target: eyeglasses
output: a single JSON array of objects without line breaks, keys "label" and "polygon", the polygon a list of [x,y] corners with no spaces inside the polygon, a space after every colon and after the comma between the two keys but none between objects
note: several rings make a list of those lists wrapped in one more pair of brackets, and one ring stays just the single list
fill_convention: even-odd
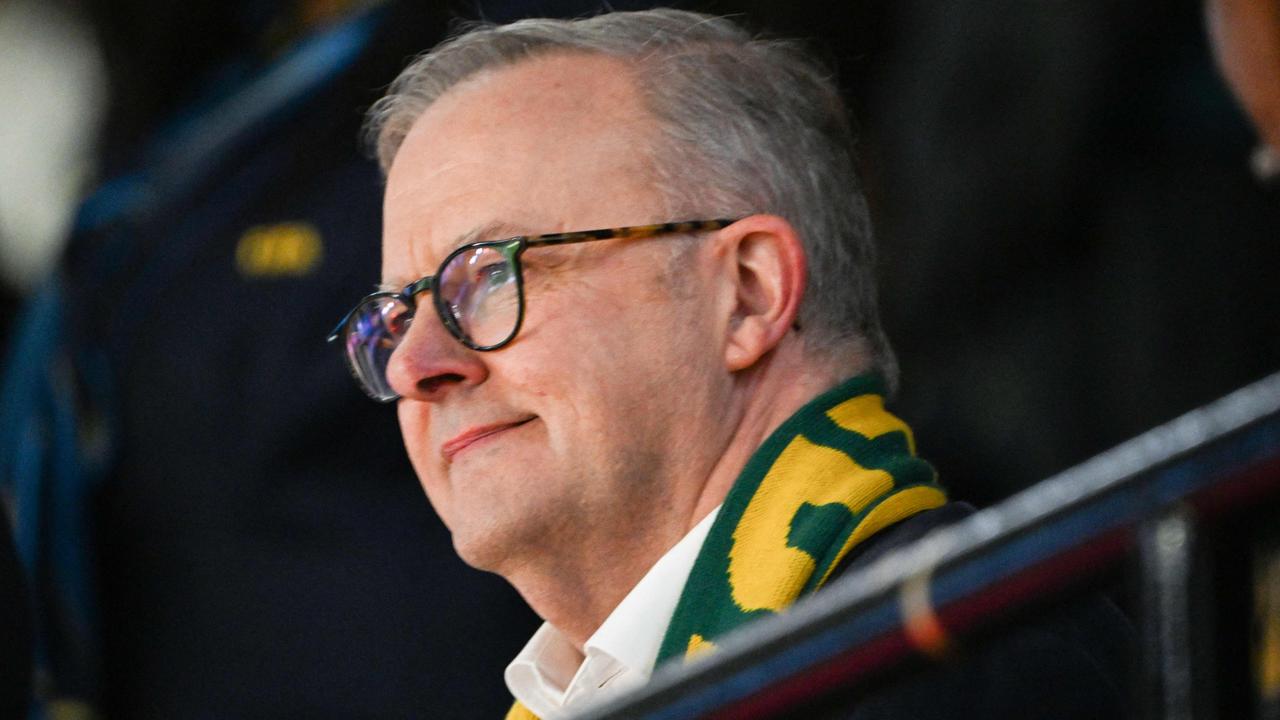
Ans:
[{"label": "eyeglasses", "polygon": [[414,281],[398,292],[379,292],[366,296],[339,322],[328,338],[329,343],[342,337],[347,365],[363,390],[373,399],[388,403],[401,397],[391,388],[385,373],[392,354],[407,333],[414,318],[420,293],[430,292],[437,315],[450,334],[466,347],[479,351],[498,350],[512,341],[522,325],[525,307],[520,257],[528,248],[612,239],[641,239],[670,234],[684,234],[722,229],[737,220],[717,219],[525,236],[466,244],[449,253],[435,274]]}]

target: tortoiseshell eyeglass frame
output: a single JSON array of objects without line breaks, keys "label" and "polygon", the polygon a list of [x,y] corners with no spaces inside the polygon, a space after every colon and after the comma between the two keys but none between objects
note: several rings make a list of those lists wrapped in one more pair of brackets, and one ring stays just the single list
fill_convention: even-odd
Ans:
[{"label": "tortoiseshell eyeglass frame", "polygon": [[[456,248],[442,261],[435,275],[429,275],[410,283],[398,292],[386,291],[373,293],[363,298],[342,319],[327,337],[329,343],[344,337],[350,330],[352,321],[367,304],[387,299],[397,299],[416,314],[417,296],[424,292],[431,292],[433,305],[442,323],[454,338],[468,348],[478,351],[490,351],[502,348],[514,339],[522,326],[525,310],[523,274],[520,258],[528,248],[614,239],[642,239],[674,234],[689,234],[722,229],[734,223],[737,219],[716,219],[710,220],[688,221],[513,237],[498,240],[469,243]],[[460,255],[479,248],[492,248],[500,252],[513,268],[516,281],[518,304],[517,316],[511,332],[499,342],[487,345],[479,345],[468,338],[449,303],[435,292],[437,281],[449,264]],[[352,367],[360,381],[359,371]]]}]

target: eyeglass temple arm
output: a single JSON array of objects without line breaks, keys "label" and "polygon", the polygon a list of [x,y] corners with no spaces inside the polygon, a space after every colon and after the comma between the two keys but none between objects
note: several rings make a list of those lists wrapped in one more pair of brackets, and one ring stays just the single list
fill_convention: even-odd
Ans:
[{"label": "eyeglass temple arm", "polygon": [[644,239],[664,235],[711,231],[724,228],[734,223],[736,219],[723,218],[714,220],[677,222],[573,232],[526,236],[514,239],[523,241],[526,247],[532,247],[612,239]]}]

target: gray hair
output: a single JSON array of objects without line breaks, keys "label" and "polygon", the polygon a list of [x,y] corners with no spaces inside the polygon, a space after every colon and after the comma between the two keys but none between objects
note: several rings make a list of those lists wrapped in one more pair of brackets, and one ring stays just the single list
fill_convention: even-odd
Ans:
[{"label": "gray hair", "polygon": [[432,103],[453,86],[482,71],[557,52],[580,52],[626,59],[634,70],[644,101],[659,123],[662,147],[650,148],[659,186],[672,212],[692,216],[731,217],[764,212],[787,218],[800,236],[808,261],[808,284],[799,319],[807,346],[838,363],[849,355],[867,357],[894,389],[898,366],[880,324],[874,275],[875,253],[868,209],[855,168],[853,136],[845,109],[831,76],[794,41],[756,38],[732,20],[672,9],[657,9],[639,12],[617,12],[578,20],[526,19],[507,25],[476,24],[412,61],[369,112],[367,131],[385,173],[414,122]]}]

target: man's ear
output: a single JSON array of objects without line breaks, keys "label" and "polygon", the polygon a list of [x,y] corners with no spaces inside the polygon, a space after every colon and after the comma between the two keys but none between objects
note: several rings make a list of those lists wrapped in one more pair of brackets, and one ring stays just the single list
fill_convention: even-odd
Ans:
[{"label": "man's ear", "polygon": [[725,285],[724,294],[729,315],[725,327],[724,362],[728,370],[737,371],[750,367],[777,345],[795,324],[806,283],[806,256],[797,234],[789,222],[779,216],[762,214],[746,217],[719,231],[715,244]]}]

